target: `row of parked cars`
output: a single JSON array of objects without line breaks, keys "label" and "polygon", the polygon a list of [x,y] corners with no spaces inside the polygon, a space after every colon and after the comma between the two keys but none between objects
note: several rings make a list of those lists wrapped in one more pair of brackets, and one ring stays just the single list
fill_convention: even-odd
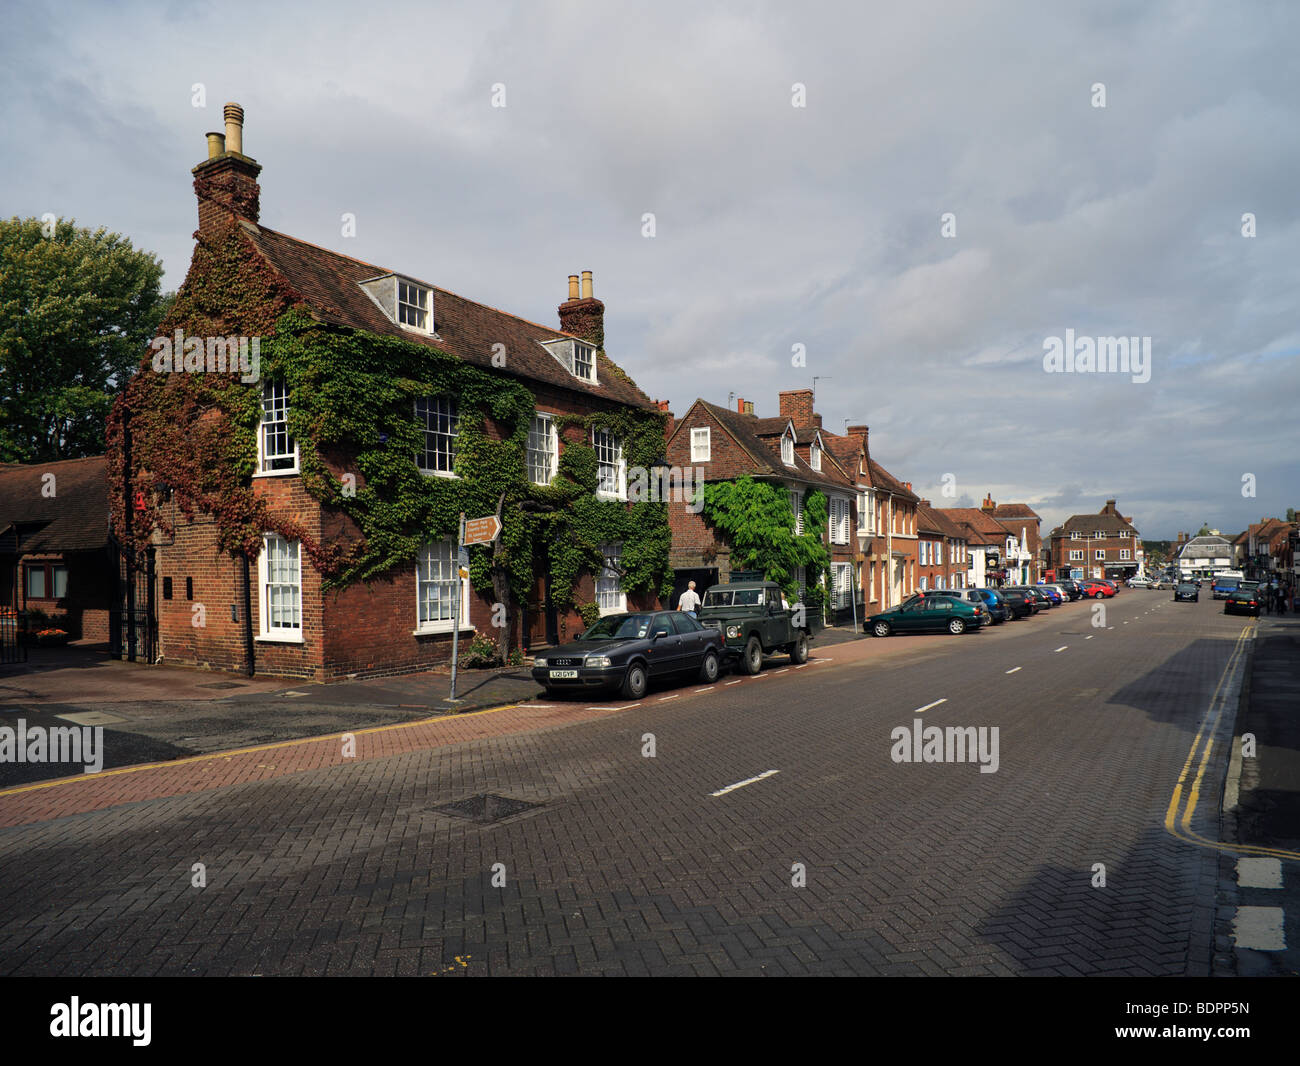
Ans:
[{"label": "row of parked cars", "polygon": [[919,593],[897,606],[870,616],[865,621],[865,629],[876,637],[886,637],[897,632],[946,631],[957,636],[969,630],[1032,616],[1074,600],[1110,598],[1117,594],[1120,586],[1112,580],[1090,579],[1080,580],[1066,579],[1054,583],[994,588],[939,589]]}]

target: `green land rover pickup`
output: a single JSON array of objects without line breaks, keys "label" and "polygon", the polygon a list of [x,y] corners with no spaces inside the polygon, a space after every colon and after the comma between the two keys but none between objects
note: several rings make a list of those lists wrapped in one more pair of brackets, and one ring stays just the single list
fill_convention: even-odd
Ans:
[{"label": "green land rover pickup", "polygon": [[752,675],[760,673],[764,654],[787,653],[797,665],[808,660],[810,635],[801,606],[785,607],[780,587],[774,582],[759,580],[716,585],[706,590],[697,614],[698,620],[702,625],[719,629],[725,640],[725,656],[729,662],[738,662],[745,673]]}]

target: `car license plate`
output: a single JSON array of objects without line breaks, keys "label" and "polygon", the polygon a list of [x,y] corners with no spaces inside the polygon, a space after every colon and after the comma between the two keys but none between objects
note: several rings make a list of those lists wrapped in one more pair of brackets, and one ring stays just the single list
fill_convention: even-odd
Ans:
[{"label": "car license plate", "polygon": [[578,670],[561,670],[553,669],[549,671],[549,677],[553,679],[576,679],[578,676]]}]

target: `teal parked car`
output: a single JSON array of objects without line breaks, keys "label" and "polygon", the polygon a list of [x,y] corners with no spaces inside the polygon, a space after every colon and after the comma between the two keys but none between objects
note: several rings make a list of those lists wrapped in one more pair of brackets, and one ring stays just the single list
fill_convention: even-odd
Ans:
[{"label": "teal parked car", "polygon": [[993,618],[986,606],[945,596],[916,596],[898,606],[868,617],[865,621],[865,629],[876,637],[886,637],[895,632],[904,633],[930,631],[946,631],[955,635],[990,624]]}]

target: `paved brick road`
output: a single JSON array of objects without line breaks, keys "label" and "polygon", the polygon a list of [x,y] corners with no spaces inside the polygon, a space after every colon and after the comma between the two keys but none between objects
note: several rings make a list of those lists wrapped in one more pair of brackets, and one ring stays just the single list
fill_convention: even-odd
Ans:
[{"label": "paved brick road", "polygon": [[[696,693],[691,686],[659,693],[629,711],[587,712],[581,704],[531,708],[377,732],[349,762],[322,741],[0,797],[0,849],[0,972],[15,974],[528,974],[537,973],[1202,974],[1210,963],[1215,853],[1171,837],[1163,827],[1173,788],[1243,625],[1205,604],[1175,605],[1163,594],[1132,591],[1107,604],[1109,628],[1093,629],[1089,603],[978,634],[867,641],[827,650],[831,661]],[[974,764],[897,764],[890,760],[891,730],[920,716],[926,724],[1000,727],[1000,769],[984,775]],[[436,809],[488,791],[541,805],[495,824],[479,825]],[[1217,797],[1205,798],[1189,824],[1213,839]],[[718,797],[710,794],[771,769],[780,772]],[[206,864],[207,888],[191,888],[192,864]],[[655,734],[657,757],[642,757],[643,734]],[[806,888],[791,885],[794,863],[806,866]],[[1096,863],[1105,863],[1106,888],[1092,887]],[[1223,778],[1217,753],[1205,780]]]}]

